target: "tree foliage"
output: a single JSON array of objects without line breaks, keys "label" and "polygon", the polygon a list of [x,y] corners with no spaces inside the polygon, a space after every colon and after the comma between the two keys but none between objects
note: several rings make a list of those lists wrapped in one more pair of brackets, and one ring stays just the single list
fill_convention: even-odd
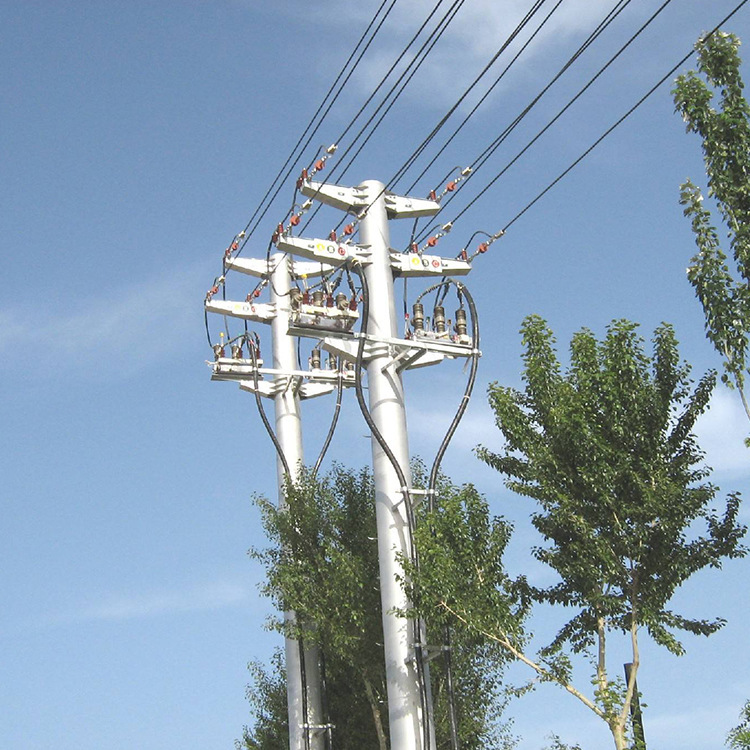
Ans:
[{"label": "tree foliage", "polygon": [[724,359],[724,381],[738,389],[749,419],[750,407],[745,390],[745,378],[748,373],[748,333],[750,329],[750,163],[750,107],[743,95],[743,82],[740,71],[739,40],[735,35],[718,32],[697,41],[698,69],[679,76],[673,93],[676,109],[686,122],[688,132],[695,132],[701,137],[709,196],[713,200],[726,230],[735,271],[731,270],[709,208],[704,203],[701,189],[688,180],[681,187],[681,201],[686,216],[690,219],[698,251],[691,260],[687,275],[704,309],[707,336]]},{"label": "tree foliage", "polygon": [[[266,549],[251,551],[266,567],[267,581],[263,590],[274,600],[279,610],[294,609],[299,627],[287,635],[316,641],[325,653],[330,720],[335,726],[333,738],[335,747],[378,748],[387,747],[387,712],[373,478],[368,470],[354,472],[338,465],[321,480],[305,472],[297,484],[287,486],[283,512],[265,500],[259,499],[264,527],[272,544]],[[499,675],[489,654],[493,648],[475,635],[462,633],[452,639],[453,679],[461,745],[466,750],[500,750],[505,739],[498,722],[501,709]],[[438,748],[450,748],[446,674],[442,659],[430,663]],[[439,641],[441,635],[440,622],[429,628],[428,632]],[[415,467],[415,476],[420,477],[419,467]]]},{"label": "tree foliage", "polygon": [[[677,655],[684,651],[674,631],[708,635],[722,626],[722,619],[693,619],[670,610],[669,602],[676,589],[697,571],[745,553],[740,543],[745,530],[737,521],[739,497],[730,495],[720,512],[710,508],[718,489],[707,481],[708,473],[692,430],[698,416],[705,410],[715,380],[711,372],[693,386],[687,365],[680,362],[672,327],[661,325],[654,335],[653,359],[646,356],[634,323],[615,320],[601,343],[585,328],[572,338],[570,367],[564,374],[556,353],[553,335],[543,320],[533,315],[523,322],[525,391],[492,384],[489,398],[506,445],[502,453],[480,448],[480,457],[507,477],[508,487],[538,503],[530,519],[545,541],[533,553],[559,575],[559,583],[541,590],[507,578],[498,562],[508,531],[503,521],[489,519],[487,509],[466,491],[457,509],[448,504],[436,511],[430,522],[436,530],[432,547],[427,534],[420,542],[421,569],[414,584],[421,596],[419,604],[445,610],[454,622],[482,634],[534,670],[541,679],[556,682],[580,700],[609,726],[616,748],[623,749],[639,661],[638,631],[644,627],[658,643]],[[577,611],[535,660],[525,654],[523,634],[512,615],[530,599],[571,608]],[[609,677],[606,655],[607,634],[625,632],[631,641],[633,668],[629,684]],[[593,697],[573,685],[568,653],[592,652],[595,672]]]},{"label": "tree foliage", "polygon": [[747,701],[744,706],[740,715],[741,723],[736,727],[728,733],[726,745],[733,750],[750,750],[750,701]]}]

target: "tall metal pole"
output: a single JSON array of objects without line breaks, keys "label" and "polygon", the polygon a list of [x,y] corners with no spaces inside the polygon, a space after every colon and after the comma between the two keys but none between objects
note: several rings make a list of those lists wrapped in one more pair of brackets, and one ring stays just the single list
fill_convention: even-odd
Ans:
[{"label": "tall metal pole", "polygon": [[[410,621],[393,613],[394,609],[408,609],[409,602],[399,581],[405,575],[396,553],[409,558],[412,552],[404,489],[387,455],[373,435],[372,447],[375,490],[385,659],[391,747],[395,750],[424,750],[423,731],[427,720],[431,746],[435,747],[434,728],[428,716],[424,716],[420,682],[415,660],[416,648],[413,625]],[[368,193],[368,209],[359,226],[361,244],[368,247],[372,261],[363,267],[370,295],[368,335],[394,339],[398,336],[390,258],[388,218],[382,182],[365,181],[360,187]],[[411,478],[403,386],[400,374],[392,367],[393,359],[388,346],[384,344],[380,350],[372,350],[367,367],[370,412],[374,422],[405,475],[407,486],[411,486]]]},{"label": "tall metal pole", "polygon": [[[318,648],[307,645],[302,650],[297,640],[286,638],[285,643],[290,750],[324,750],[325,734],[320,728],[323,723],[321,692],[320,662]],[[298,369],[295,339],[288,335],[290,276],[286,255],[276,254],[270,259],[274,267],[271,278],[271,300],[276,308],[276,314],[271,323],[274,368],[284,372],[290,372]],[[275,412],[275,432],[293,480],[297,478],[299,469],[303,461],[302,435],[299,399],[292,380],[274,396]],[[277,474],[279,490],[279,504],[282,509],[285,504],[285,487],[287,479],[283,462],[277,455]],[[286,624],[295,624],[295,612],[288,611],[283,614]]]}]

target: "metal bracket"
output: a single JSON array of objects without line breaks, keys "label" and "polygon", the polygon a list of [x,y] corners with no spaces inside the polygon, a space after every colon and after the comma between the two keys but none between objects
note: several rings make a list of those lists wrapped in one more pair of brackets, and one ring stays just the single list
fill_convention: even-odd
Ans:
[{"label": "metal bracket", "polygon": [[267,323],[277,316],[276,304],[257,303],[242,301],[216,300],[209,300],[205,302],[205,310],[208,312],[234,317],[255,322]]}]

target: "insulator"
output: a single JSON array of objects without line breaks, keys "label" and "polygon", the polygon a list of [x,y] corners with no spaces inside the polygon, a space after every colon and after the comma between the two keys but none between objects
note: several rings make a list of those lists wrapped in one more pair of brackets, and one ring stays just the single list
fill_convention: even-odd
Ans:
[{"label": "insulator", "polygon": [[357,300],[355,295],[353,294],[348,304],[349,310],[353,311],[357,310]]},{"label": "insulator", "polygon": [[344,235],[351,235],[355,232],[355,227],[354,223],[350,223],[344,227],[343,232]]},{"label": "insulator", "polygon": [[232,345],[231,349],[232,355],[232,359],[242,359],[242,354],[243,348],[242,343]]},{"label": "insulator", "polygon": [[426,243],[428,247],[434,247],[438,244],[439,237],[435,236],[428,238],[427,243]]},{"label": "insulator", "polygon": [[337,358],[333,355],[329,355],[327,358],[327,370],[336,370],[338,365]]},{"label": "insulator", "polygon": [[321,354],[320,349],[313,349],[311,354],[310,361],[310,366],[312,370],[319,370],[321,366]]},{"label": "insulator", "polygon": [[338,310],[345,311],[348,307],[348,298],[346,294],[342,292],[336,294],[335,301],[336,306]]},{"label": "insulator", "polygon": [[302,303],[305,304],[310,304],[310,294],[308,290],[305,290],[302,295]]},{"label": "insulator", "polygon": [[439,305],[434,308],[433,315],[433,320],[434,328],[435,332],[441,334],[446,332],[446,325],[445,312],[444,307]]},{"label": "insulator", "polygon": [[462,308],[458,308],[455,313],[455,331],[459,336],[463,336],[467,334],[467,317],[466,310]]},{"label": "insulator", "polygon": [[326,306],[330,308],[334,307],[335,303],[335,302],[334,298],[332,294],[328,294],[326,298]]},{"label": "insulator", "polygon": [[355,366],[354,362],[349,361],[345,361],[344,366],[345,371],[350,372],[354,371],[355,370]]},{"label": "insulator", "polygon": [[220,358],[224,357],[225,353],[222,344],[216,344],[212,346],[216,361]]},{"label": "insulator", "polygon": [[321,290],[315,290],[312,295],[312,305],[319,307],[323,307],[325,298],[324,292]]},{"label": "insulator", "polygon": [[478,253],[484,253],[488,250],[489,246],[489,243],[483,242],[478,247]]},{"label": "insulator", "polygon": [[419,253],[419,248],[418,243],[414,242],[410,244],[410,251],[415,254]]},{"label": "insulator", "polygon": [[337,241],[337,235],[335,230],[331,230],[329,237],[330,241],[335,242]]},{"label": "insulator", "polygon": [[296,287],[292,287],[289,292],[291,308],[294,310],[298,310],[303,296],[302,291]]},{"label": "insulator", "polygon": [[446,189],[448,192],[452,192],[456,189],[457,185],[457,181],[451,181],[446,185]]},{"label": "insulator", "polygon": [[300,219],[299,215],[295,214],[293,215],[292,215],[290,219],[290,223],[292,226],[296,226],[300,223],[301,219]]},{"label": "insulator", "polygon": [[414,303],[412,310],[412,326],[416,332],[417,330],[424,331],[424,308],[423,304],[419,303]]},{"label": "insulator", "polygon": [[429,194],[429,199],[433,201],[436,201],[437,199],[437,195],[435,190],[431,190]]},{"label": "insulator", "polygon": [[316,162],[314,166],[316,171],[321,171],[325,166],[325,159],[321,159]]}]

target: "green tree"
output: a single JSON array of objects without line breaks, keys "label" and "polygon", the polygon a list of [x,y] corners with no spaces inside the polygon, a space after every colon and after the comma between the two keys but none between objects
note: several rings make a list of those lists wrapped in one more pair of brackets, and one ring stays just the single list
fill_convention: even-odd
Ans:
[{"label": "green tree", "polygon": [[[691,430],[706,406],[715,380],[711,372],[692,387],[687,364],[681,364],[672,328],[664,324],[655,331],[653,360],[645,354],[634,323],[615,320],[601,343],[586,329],[573,336],[570,367],[564,374],[555,352],[553,335],[543,320],[533,315],[523,322],[525,391],[492,384],[489,398],[506,445],[500,454],[481,447],[479,457],[505,475],[510,489],[537,502],[531,521],[546,542],[533,553],[559,575],[559,583],[541,590],[507,578],[497,559],[504,548],[505,523],[491,518],[469,487],[456,510],[448,505],[435,511],[431,520],[436,534],[420,536],[421,571],[413,571],[421,607],[443,609],[455,624],[483,634],[545,680],[561,685],[607,724],[617,750],[626,748],[629,716],[640,658],[639,631],[644,628],[658,644],[679,655],[684,650],[673,631],[709,635],[724,625],[722,620],[691,619],[667,609],[672,595],[691,575],[706,567],[720,567],[723,559],[744,555],[740,541],[746,529],[736,523],[740,498],[731,494],[720,513],[710,508],[718,489],[707,481],[708,472]],[[529,599],[578,610],[537,658],[528,657],[525,640],[512,614]],[[612,632],[628,636],[633,664],[630,683],[612,678],[607,659],[607,638]],[[577,653],[591,654],[594,665],[593,695],[573,685],[570,655]]]},{"label": "green tree", "polygon": [[[317,641],[326,657],[328,696],[335,746],[382,750],[388,746],[384,659],[373,480],[369,470],[354,472],[339,466],[321,480],[305,473],[299,483],[286,489],[286,509],[282,512],[265,500],[260,500],[263,524],[272,545],[252,553],[266,567],[267,581],[264,589],[280,610],[291,607],[297,615],[299,630],[290,634]],[[452,640],[453,678],[462,747],[466,750],[489,750],[502,747],[504,739],[498,721],[501,708],[499,678],[487,652],[493,648],[475,635],[462,633]],[[450,747],[446,677],[442,659],[430,662],[438,748]]]},{"label": "green tree", "polygon": [[727,737],[727,746],[734,750],[750,750],[750,701],[747,701],[744,706],[740,715],[741,723],[730,731]]},{"label": "green tree", "polygon": [[286,683],[283,652],[277,649],[272,658],[270,671],[258,662],[251,662],[248,667],[252,677],[252,683],[248,688],[246,693],[254,720],[253,727],[244,727],[242,739],[235,742],[236,750],[278,750],[289,747]]},{"label": "green tree", "polygon": [[704,310],[707,336],[724,360],[724,383],[737,388],[747,415],[750,420],[750,405],[745,387],[745,379],[748,372],[748,333],[750,329],[750,163],[750,107],[743,95],[743,83],[740,71],[739,40],[735,35],[717,32],[697,41],[698,72],[692,71],[678,77],[673,94],[676,108],[686,123],[688,132],[695,132],[701,137],[708,187],[708,195],[713,201],[726,230],[730,250],[734,260],[735,272],[731,270],[710,210],[704,203],[701,189],[688,180],[681,187],[681,201],[686,216],[690,218],[698,252],[692,259],[687,273]]}]

